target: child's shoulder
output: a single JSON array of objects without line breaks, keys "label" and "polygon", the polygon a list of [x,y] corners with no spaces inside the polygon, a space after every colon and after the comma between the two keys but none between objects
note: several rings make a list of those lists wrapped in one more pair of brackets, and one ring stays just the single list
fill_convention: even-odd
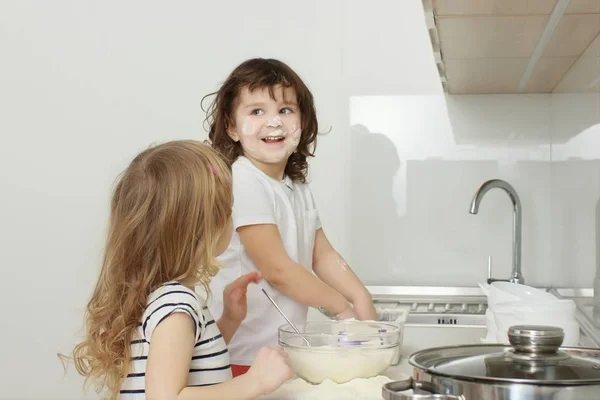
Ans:
[{"label": "child's shoulder", "polygon": [[251,161],[244,157],[240,157],[232,164],[232,171],[234,191],[238,188],[247,188],[250,190],[255,190],[259,188],[267,189],[268,192],[275,185],[276,181],[269,177],[254,165]]},{"label": "child's shoulder", "polygon": [[243,156],[240,156],[232,165],[232,172],[234,176],[242,174],[245,175],[257,176],[258,177],[262,176],[263,174],[250,160]]},{"label": "child's shoulder", "polygon": [[[149,343],[156,327],[171,314],[182,312],[187,314],[193,319],[195,327],[202,327],[206,325],[206,318],[203,312],[205,304],[195,291],[178,282],[168,282],[161,285],[151,292],[148,297],[146,307],[141,319],[140,327],[143,338]],[[196,329],[196,342],[201,334],[201,329]]]},{"label": "child's shoulder", "polygon": [[163,284],[150,293],[148,297],[147,306],[156,303],[168,304],[179,303],[187,303],[195,309],[199,309],[204,302],[195,291],[178,282],[168,282]]}]

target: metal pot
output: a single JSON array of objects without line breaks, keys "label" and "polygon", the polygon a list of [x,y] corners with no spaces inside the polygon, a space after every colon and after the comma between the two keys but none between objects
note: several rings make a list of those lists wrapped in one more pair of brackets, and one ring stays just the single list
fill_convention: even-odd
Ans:
[{"label": "metal pot", "polygon": [[[510,328],[508,333],[511,346],[499,345],[471,345],[435,348],[421,351],[412,355],[409,361],[414,368],[414,378],[402,381],[387,383],[382,390],[384,400],[434,399],[441,400],[511,400],[515,399],[556,400],[600,400],[600,349],[575,348],[561,347],[564,336],[563,330],[555,327],[539,326],[515,326]],[[398,393],[412,389],[415,394]]]}]

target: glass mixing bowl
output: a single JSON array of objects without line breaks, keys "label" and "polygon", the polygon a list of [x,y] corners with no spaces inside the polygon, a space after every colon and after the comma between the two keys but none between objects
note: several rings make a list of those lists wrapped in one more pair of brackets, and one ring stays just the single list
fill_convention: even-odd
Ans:
[{"label": "glass mixing bowl", "polygon": [[337,383],[344,383],[356,378],[369,378],[379,375],[388,368],[399,351],[402,334],[400,327],[390,323],[370,321],[342,320],[343,321],[331,320],[330,321],[308,322],[296,326],[301,333],[296,332],[289,324],[278,327],[278,342],[289,355],[295,372],[299,377],[313,384],[318,384],[328,379]]}]

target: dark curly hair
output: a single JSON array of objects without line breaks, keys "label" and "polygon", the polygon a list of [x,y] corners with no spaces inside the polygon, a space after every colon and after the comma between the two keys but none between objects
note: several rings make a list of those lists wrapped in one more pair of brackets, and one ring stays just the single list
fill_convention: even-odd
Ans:
[{"label": "dark curly hair", "polygon": [[233,140],[227,133],[228,128],[235,124],[234,113],[241,90],[246,87],[251,91],[258,89],[268,88],[270,95],[274,99],[274,87],[293,88],[301,114],[301,136],[297,149],[289,158],[285,168],[285,174],[295,181],[305,183],[308,170],[307,158],[314,156],[318,131],[318,125],[312,93],[296,73],[287,64],[275,59],[254,58],[244,62],[234,69],[217,92],[209,94],[203,98],[202,103],[207,97],[216,96],[206,112],[206,122],[210,126],[209,133],[209,142],[216,150],[220,151],[231,164],[244,153],[240,143]]}]

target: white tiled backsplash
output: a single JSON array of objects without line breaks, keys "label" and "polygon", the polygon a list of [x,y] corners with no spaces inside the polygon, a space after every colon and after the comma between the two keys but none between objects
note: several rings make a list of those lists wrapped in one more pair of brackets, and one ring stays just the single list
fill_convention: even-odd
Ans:
[{"label": "white tiled backsplash", "polygon": [[494,277],[506,279],[509,275],[512,261],[512,206],[505,192],[493,190],[483,198],[478,216],[467,213],[475,190],[485,181],[494,178],[504,179],[513,185],[521,198],[523,214],[522,270],[527,283],[535,285],[590,286],[597,264],[598,222],[600,218],[600,94],[506,95],[478,95],[446,96],[441,95],[357,96],[350,98],[351,144],[349,176],[348,260],[368,284],[392,285],[475,285],[486,278],[488,257],[493,257]]}]

